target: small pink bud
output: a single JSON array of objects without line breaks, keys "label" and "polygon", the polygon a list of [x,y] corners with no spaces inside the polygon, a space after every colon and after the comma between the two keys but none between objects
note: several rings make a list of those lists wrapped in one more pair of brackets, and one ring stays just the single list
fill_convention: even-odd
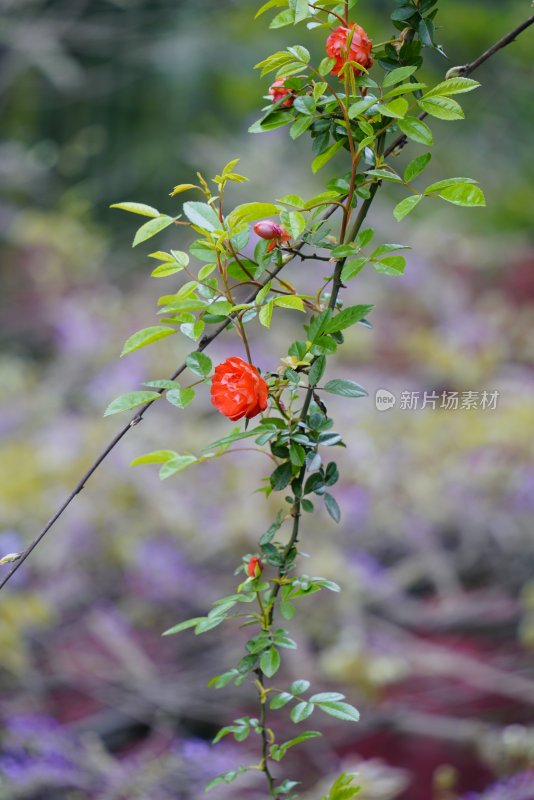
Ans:
[{"label": "small pink bud", "polygon": [[277,223],[272,220],[267,219],[256,223],[253,227],[254,232],[261,238],[268,240],[279,239],[282,235],[282,227]]}]

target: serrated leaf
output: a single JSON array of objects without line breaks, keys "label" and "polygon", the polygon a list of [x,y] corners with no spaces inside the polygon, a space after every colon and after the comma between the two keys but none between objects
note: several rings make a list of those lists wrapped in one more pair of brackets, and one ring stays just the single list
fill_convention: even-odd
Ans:
[{"label": "serrated leaf", "polygon": [[487,204],[482,190],[479,186],[472,184],[462,184],[445,188],[439,192],[439,197],[453,204],[466,207],[483,207]]},{"label": "serrated leaf", "polygon": [[424,145],[429,146],[433,145],[433,135],[428,125],[414,117],[404,117],[403,119],[399,119],[397,123],[400,130],[410,139]]},{"label": "serrated leaf", "polygon": [[408,101],[403,97],[399,97],[386,104],[381,104],[377,107],[382,115],[393,118],[403,118],[408,110]]},{"label": "serrated leaf", "polygon": [[254,202],[237,206],[228,216],[228,223],[231,227],[261,219],[274,215],[278,215],[280,210],[275,204],[267,203]]},{"label": "serrated leaf", "polygon": [[260,658],[260,668],[266,677],[271,678],[278,670],[280,666],[280,656],[278,650],[274,647],[270,647],[269,649],[263,652]]},{"label": "serrated leaf", "polygon": [[269,302],[261,306],[258,316],[260,322],[264,327],[269,328],[271,323],[272,316],[274,307],[274,301],[269,301]]},{"label": "serrated leaf", "polygon": [[192,224],[200,228],[209,232],[222,228],[222,224],[219,219],[218,215],[212,207],[206,203],[192,201],[184,203],[183,208],[184,213]]},{"label": "serrated leaf", "polygon": [[401,220],[410,213],[411,213],[416,206],[422,199],[423,195],[414,195],[406,198],[397,204],[393,210],[393,214],[396,220],[399,221]]},{"label": "serrated leaf", "polygon": [[328,148],[324,153],[322,153],[315,158],[312,163],[312,169],[313,173],[316,173],[330,161],[335,154],[343,147],[344,141],[345,140],[341,139]]},{"label": "serrated leaf", "polygon": [[294,706],[294,707],[291,711],[290,716],[291,720],[295,723],[301,722],[308,718],[314,711],[314,705],[309,702],[303,701]]},{"label": "serrated leaf", "polygon": [[184,409],[191,403],[195,396],[194,388],[188,387],[186,388],[174,389],[167,392],[165,396],[168,402],[180,409]]},{"label": "serrated leaf", "polygon": [[135,235],[132,246],[135,247],[139,244],[151,238],[175,222],[174,218],[166,215],[161,215],[148,221],[138,229]]},{"label": "serrated leaf", "polygon": [[351,721],[358,722],[360,717],[358,710],[346,702],[327,702],[323,703],[317,704],[322,711],[332,716],[345,721]]},{"label": "serrated leaf", "polygon": [[351,380],[337,379],[332,379],[325,384],[324,389],[326,391],[333,394],[345,397],[361,397],[368,396],[368,392],[358,384]]},{"label": "serrated leaf", "polygon": [[110,208],[114,208],[141,215],[154,218],[160,216],[160,212],[156,209],[146,204],[134,202],[124,202],[110,205]]},{"label": "serrated leaf", "polygon": [[413,159],[407,166],[404,172],[404,181],[408,183],[416,177],[423,171],[430,161],[432,157],[430,153],[425,153]]},{"label": "serrated leaf", "polygon": [[123,394],[118,397],[109,404],[103,416],[107,416],[126,411],[131,410],[137,407],[144,405],[157,399],[161,396],[160,393],[152,391],[136,391]]},{"label": "serrated leaf", "polygon": [[336,523],[339,523],[341,516],[341,512],[338,504],[334,497],[327,492],[325,492],[323,496],[327,512]]},{"label": "serrated leaf", "polygon": [[362,304],[350,307],[349,307],[342,310],[329,320],[323,331],[327,333],[337,332],[345,329],[358,322],[374,309],[374,305],[367,305]]},{"label": "serrated leaf", "polygon": [[438,96],[428,97],[426,96],[418,101],[419,106],[430,115],[443,120],[458,120],[464,118],[464,113],[460,105],[450,97]]},{"label": "serrated leaf", "polygon": [[210,358],[202,352],[194,352],[189,354],[186,359],[186,364],[189,369],[196,374],[202,377],[206,377],[211,372],[212,366],[212,362]]},{"label": "serrated leaf", "polygon": [[136,466],[157,463],[165,463],[171,459],[178,456],[178,453],[172,450],[157,450],[145,454],[136,458],[131,462],[130,466]]},{"label": "serrated leaf", "polygon": [[198,618],[193,618],[189,619],[170,628],[163,633],[162,636],[172,635],[173,634],[178,633],[187,629],[194,627],[205,618],[203,616]]},{"label": "serrated leaf", "polygon": [[463,77],[454,77],[439,83],[427,92],[425,93],[424,98],[436,96],[446,96],[461,93],[469,92],[479,87],[481,85],[478,81]]},{"label": "serrated leaf", "polygon": [[[408,66],[395,69],[389,72],[385,77],[382,83],[383,88],[388,87],[404,81],[416,72],[418,68],[417,66]],[[412,10],[412,15],[416,11]]]},{"label": "serrated leaf", "polygon": [[199,459],[192,455],[179,455],[167,461],[161,468],[159,472],[159,476],[162,481],[182,471]]},{"label": "serrated leaf", "polygon": [[372,265],[375,270],[380,273],[395,276],[401,275],[405,272],[406,262],[403,256],[390,256],[378,261],[373,261]]},{"label": "serrated leaf", "polygon": [[121,351],[121,357],[144,347],[154,342],[171,335],[177,333],[176,329],[165,326],[151,326],[138,331],[127,339]]},{"label": "serrated leaf", "polygon": [[278,297],[274,299],[274,305],[284,308],[293,309],[303,312],[304,310],[304,304],[302,298],[292,295],[283,295]]}]

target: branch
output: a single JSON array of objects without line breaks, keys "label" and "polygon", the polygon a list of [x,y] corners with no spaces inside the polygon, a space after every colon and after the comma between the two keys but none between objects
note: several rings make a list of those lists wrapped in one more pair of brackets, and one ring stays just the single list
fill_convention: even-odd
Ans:
[{"label": "branch", "polygon": [[[74,499],[82,490],[88,480],[125,435],[142,420],[143,416],[152,404],[152,402],[142,407],[126,426],[121,429],[97,458],[46,525],[32,542],[22,553],[18,554],[13,567],[0,583],[0,590],[4,587],[27,559],[63,514]],[[516,37],[529,27],[534,24],[534,14],[489,48],[473,61],[457,69],[459,75],[468,75],[472,73],[499,51],[514,41]],[[229,326],[234,320],[233,316],[222,323],[210,334],[201,338],[197,352],[201,352]],[[403,135],[395,140],[385,151],[384,156],[388,156],[396,149],[404,147],[408,139]],[[269,280],[281,271],[298,253],[294,252],[290,257],[269,276]],[[338,207],[337,203],[331,206],[323,215],[323,219],[328,219]],[[252,302],[263,287],[262,283],[244,302]],[[186,366],[184,361],[171,377],[172,381],[185,370]],[[427,115],[423,113],[419,118],[423,118]],[[161,395],[165,390],[160,390]]]}]

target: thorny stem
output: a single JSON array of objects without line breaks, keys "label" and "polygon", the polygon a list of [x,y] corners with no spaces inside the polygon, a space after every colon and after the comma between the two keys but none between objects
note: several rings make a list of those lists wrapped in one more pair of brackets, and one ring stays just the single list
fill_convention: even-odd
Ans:
[{"label": "thorny stem", "polygon": [[[43,528],[28,546],[18,557],[13,566],[0,583],[0,590],[5,586],[38,546],[76,497],[83,489],[86,483],[127,433],[140,422],[152,404],[151,402],[144,405],[132,418],[113,438],[91,465]],[[534,24],[534,14],[500,39],[473,61],[459,68],[460,75],[470,75],[484,63],[499,51],[514,41],[518,35]],[[198,345],[197,352],[201,352],[225,330],[234,321],[235,317],[229,317],[224,322],[217,326],[211,334],[203,336]],[[386,157],[407,143],[407,138],[402,134],[385,149],[384,156]],[[270,275],[269,280],[284,268],[299,253],[297,248],[289,258],[276,268]],[[169,378],[173,380],[183,373],[187,367],[184,361]],[[328,219],[334,213],[338,206],[336,201],[323,215],[324,220]],[[262,287],[258,285],[246,302],[252,302]],[[423,111],[419,118],[427,116]],[[159,390],[160,395],[166,390]]]}]

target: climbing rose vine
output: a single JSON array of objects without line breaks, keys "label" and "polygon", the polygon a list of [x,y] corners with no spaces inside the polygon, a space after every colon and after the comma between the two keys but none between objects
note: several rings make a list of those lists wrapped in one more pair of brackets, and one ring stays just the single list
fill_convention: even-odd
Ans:
[{"label": "climbing rose vine", "polygon": [[[334,495],[340,473],[330,453],[344,444],[328,409],[328,396],[338,395],[352,402],[368,394],[357,382],[329,373],[329,358],[341,348],[346,337],[368,336],[373,305],[353,302],[353,283],[364,269],[398,280],[406,268],[402,244],[375,241],[374,231],[364,223],[377,191],[384,182],[391,182],[399,193],[392,215],[399,222],[421,203],[445,201],[465,208],[485,205],[484,194],[474,179],[462,177],[447,178],[425,185],[422,175],[430,161],[434,135],[424,118],[456,121],[465,115],[456,97],[480,85],[457,69],[433,87],[418,76],[426,49],[441,50],[433,35],[438,0],[396,0],[389,40],[374,46],[367,29],[363,2],[357,21],[351,17],[355,1],[317,4],[303,0],[268,0],[257,13],[274,12],[270,28],[304,24],[323,33],[324,48],[316,64],[307,48],[300,43],[266,56],[257,66],[262,77],[271,76],[262,114],[249,130],[256,135],[286,126],[292,141],[306,135],[312,139],[312,171],[317,174],[331,159],[334,177],[311,198],[301,197],[292,186],[276,200],[249,202],[228,210],[223,202],[227,185],[248,180],[236,170],[238,159],[231,160],[210,182],[198,173],[196,182],[176,185],[170,196],[194,193],[177,212],[164,213],[143,203],[123,202],[114,207],[148,218],[135,234],[134,247],[177,223],[194,237],[188,249],[151,252],[154,278],[184,277],[180,287],[159,298],[159,323],[136,332],[124,344],[122,356],[170,336],[183,335],[192,348],[183,367],[171,379],[151,380],[143,389],[120,396],[108,406],[107,415],[165,400],[181,411],[209,388],[214,408],[233,422],[245,420],[216,442],[205,442],[198,454],[163,449],[138,457],[133,465],[159,465],[162,480],[224,454],[243,439],[250,439],[275,462],[263,491],[279,495],[279,512],[268,529],[259,533],[256,554],[245,553],[236,568],[238,582],[233,593],[216,601],[203,617],[185,620],[166,632],[167,636],[191,629],[199,636],[222,624],[245,624],[250,635],[241,658],[211,679],[214,689],[243,684],[257,693],[258,715],[238,718],[220,730],[214,742],[231,735],[240,743],[250,736],[258,738],[258,762],[240,766],[213,779],[207,789],[236,780],[245,772],[258,772],[269,797],[297,799],[301,780],[284,776],[281,763],[291,748],[321,735],[317,730],[301,730],[302,724],[317,711],[354,725],[359,717],[357,710],[337,691],[313,691],[304,677],[285,686],[277,675],[284,651],[298,646],[284,626],[311,594],[326,590],[338,592],[340,587],[328,578],[302,574],[298,557],[304,517],[322,504],[335,523],[342,514]],[[303,318],[302,334],[282,353],[271,352],[269,368],[263,375],[255,365],[249,333],[259,328],[266,334],[278,314],[297,314]],[[225,329],[234,336],[234,354],[214,368],[205,349]],[[349,800],[358,793],[355,775],[341,774],[323,800]],[[322,260],[323,276],[315,286],[305,270],[294,273],[295,286],[284,273],[290,261]],[[291,739],[281,742],[276,732],[277,715],[288,714],[297,731]],[[401,170],[395,162],[405,144],[423,149]]]}]

